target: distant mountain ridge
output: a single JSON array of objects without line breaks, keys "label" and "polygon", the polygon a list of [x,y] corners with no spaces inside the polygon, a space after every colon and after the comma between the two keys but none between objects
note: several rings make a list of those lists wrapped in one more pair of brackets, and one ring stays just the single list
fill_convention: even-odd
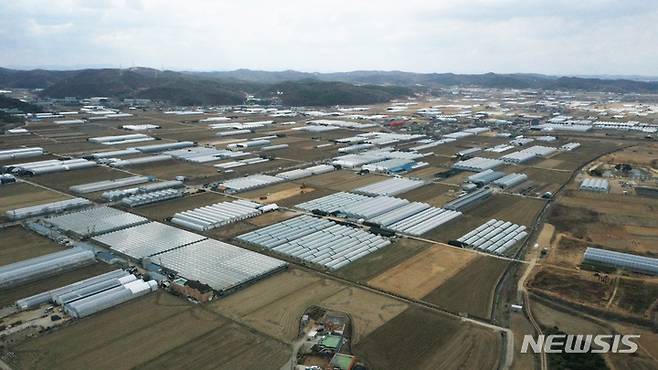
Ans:
[{"label": "distant mountain ridge", "polygon": [[0,68],[0,88],[42,88],[41,96],[60,98],[68,96],[84,97],[97,96],[147,98],[180,105],[239,104],[249,95],[265,98],[275,97],[287,105],[329,105],[370,104],[411,95],[415,92],[429,89],[460,86],[469,87],[550,90],[576,90],[625,93],[658,93],[658,81],[641,81],[626,79],[610,79],[550,76],[538,74],[503,74],[489,73],[481,74],[417,73],[397,71],[360,71],[329,73],[310,73],[291,70],[272,72],[243,69],[223,72],[181,72],[138,67],[125,69],[107,68],[66,71],[31,70],[27,71]]}]

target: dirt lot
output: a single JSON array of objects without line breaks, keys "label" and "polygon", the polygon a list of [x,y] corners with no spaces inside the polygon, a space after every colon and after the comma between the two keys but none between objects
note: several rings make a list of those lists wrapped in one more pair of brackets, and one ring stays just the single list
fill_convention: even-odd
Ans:
[{"label": "dirt lot", "polygon": [[477,254],[453,248],[433,244],[431,247],[384,272],[369,281],[372,286],[404,296],[416,299],[420,299],[439,287],[450,278],[459,272],[475,258]]},{"label": "dirt lot", "polygon": [[537,289],[557,297],[580,303],[596,306],[605,306],[612,294],[614,288],[611,280],[607,281],[603,281],[593,275],[594,273],[573,271],[548,267],[544,267],[537,270],[528,284],[532,289]]},{"label": "dirt lot", "polygon": [[424,202],[436,207],[440,207],[449,201],[457,197],[459,190],[458,188],[442,184],[431,184],[424,186],[399,195],[396,197],[407,199],[411,201]]},{"label": "dirt lot", "polygon": [[404,238],[400,238],[390,245],[373,253],[369,254],[346,266],[338,270],[336,274],[347,279],[359,282],[365,282],[381,273],[426,250],[431,247],[430,243]]},{"label": "dirt lot", "polygon": [[632,355],[624,354],[614,354],[604,355],[607,364],[610,368],[618,370],[648,370],[655,369],[658,363],[655,359],[658,352],[658,339],[654,333],[637,327],[625,326],[615,324],[614,328],[608,325],[602,325],[569,312],[560,311],[539,302],[533,301],[532,305],[534,316],[543,327],[551,328],[556,327],[562,331],[571,334],[582,334],[586,333],[599,334],[640,334],[639,343],[640,347],[639,351]]},{"label": "dirt lot", "polygon": [[291,268],[286,272],[275,275],[248,288],[214,302],[210,306],[213,310],[243,323],[253,328],[286,342],[292,341],[298,336],[299,322],[304,311],[312,304],[348,313],[352,317],[355,336],[355,342],[407,308],[406,304],[384,296],[355,288],[351,288],[337,282],[323,278],[318,275]]},{"label": "dirt lot", "polygon": [[488,318],[491,312],[491,308],[493,301],[494,289],[504,270],[510,262],[496,258],[485,256],[479,256],[475,258],[458,273],[445,281],[442,285],[425,296],[422,300],[432,303],[452,312],[463,312],[483,318]]},{"label": "dirt lot", "polygon": [[2,237],[2,243],[0,243],[0,266],[35,257],[46,254],[63,250],[64,248],[60,246],[48,239],[30,231],[25,229],[21,226],[13,226],[0,230]]},{"label": "dirt lot", "polygon": [[90,265],[39,280],[27,283],[13,288],[0,290],[0,307],[2,307],[13,304],[16,300],[49,290],[64,286],[72,283],[78,281],[116,269],[116,267],[103,263],[95,263]]},{"label": "dirt lot", "polygon": [[307,192],[313,192],[315,189],[308,187],[303,187],[302,185],[290,182],[285,182],[247,192],[241,193],[239,196],[263,203],[280,203],[285,200]]},{"label": "dirt lot", "polygon": [[636,197],[611,194],[603,194],[574,191],[568,191],[559,199],[559,203],[553,208],[549,216],[550,222],[554,224],[558,231],[579,239],[611,249],[656,257],[658,254],[658,219],[646,216],[658,212],[658,200]]},{"label": "dirt lot", "polygon": [[352,342],[357,344],[370,333],[404,311],[408,308],[407,304],[400,302],[379,294],[372,293],[361,288],[348,287],[322,301],[319,305],[332,310],[349,313],[351,318],[353,327]]},{"label": "dirt lot", "polygon": [[353,347],[355,353],[364,358],[373,369],[410,369],[419,370],[450,369],[494,369],[498,367],[501,342],[499,335],[491,331],[460,322],[456,319],[418,308],[409,308],[370,334]]},{"label": "dirt lot", "polygon": [[308,306],[319,303],[342,290],[345,286],[336,282],[322,278],[317,275],[295,269],[291,269],[285,272],[277,274],[252,286],[221,299],[217,300],[210,305],[211,309],[264,333],[283,341],[289,342],[297,338],[301,316]]},{"label": "dirt lot", "polygon": [[653,318],[658,311],[657,303],[658,299],[658,281],[643,281],[632,279],[620,278],[617,290],[613,304],[622,309],[646,318]]},{"label": "dirt lot", "polygon": [[9,210],[58,201],[60,201],[71,197],[36,186],[26,183],[20,182],[0,187],[0,221],[6,217],[5,212]]},{"label": "dirt lot", "polygon": [[534,222],[545,202],[544,200],[533,198],[515,196],[504,194],[494,194],[492,197],[480,204],[466,210],[465,213],[482,219],[483,223],[491,219],[495,219],[509,221],[520,225],[531,226]]},{"label": "dirt lot", "polygon": [[[92,368],[96,369],[169,368],[189,367],[193,363],[200,363],[196,368],[247,369],[279,369],[288,359],[287,346],[280,342],[261,336],[201,307],[192,307],[186,302],[163,292],[157,292],[124,304],[118,307],[75,322],[69,326],[29,341],[12,350],[17,354],[17,364],[11,364],[24,369],[77,369]],[[202,359],[211,359],[205,363]]]}]

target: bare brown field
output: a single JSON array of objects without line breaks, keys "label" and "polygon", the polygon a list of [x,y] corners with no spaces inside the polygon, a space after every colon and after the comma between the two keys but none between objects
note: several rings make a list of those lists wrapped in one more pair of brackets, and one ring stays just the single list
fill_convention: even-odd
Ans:
[{"label": "bare brown field", "polygon": [[[112,309],[72,323],[56,331],[25,342],[13,350],[17,355],[19,368],[30,369],[48,368],[53,369],[125,369],[147,367],[169,360],[164,366],[174,368],[184,367],[199,359],[214,357],[210,365],[233,369],[261,368],[266,369],[280,368],[288,358],[285,345],[247,330],[201,307],[192,307],[185,301],[163,292],[157,292],[121,305]],[[215,357],[218,351],[231,350],[221,357]],[[255,351],[260,355],[242,357]],[[232,334],[217,337],[214,333]],[[201,338],[207,338],[209,342],[203,342]],[[172,359],[172,350],[177,355]]]},{"label": "bare brown field", "polygon": [[277,202],[278,205],[286,207],[293,207],[298,204],[314,199],[322,197],[335,193],[335,191],[328,189],[313,187],[306,187],[303,192],[300,192],[295,195],[289,197]]},{"label": "bare brown field", "polygon": [[464,183],[468,178],[470,176],[474,174],[475,173],[471,172],[463,171],[440,181],[441,183],[451,185],[460,185]]},{"label": "bare brown field", "polygon": [[491,313],[491,307],[493,303],[494,290],[503,272],[510,262],[496,258],[481,255],[471,260],[460,272],[448,279],[440,286],[421,299],[453,312],[464,312],[482,318],[488,318]]},{"label": "bare brown field", "polygon": [[458,273],[478,255],[462,250],[433,244],[430,248],[408,259],[370,280],[369,284],[375,287],[414,299],[420,299],[439,287],[450,278]]},{"label": "bare brown field", "polygon": [[61,287],[72,283],[81,280],[116,269],[116,267],[103,263],[95,263],[90,265],[39,280],[31,282],[15,287],[7,289],[0,289],[0,307],[14,304],[16,300],[49,290]]},{"label": "bare brown field", "polygon": [[570,334],[580,334],[584,333],[603,334],[639,334],[641,335],[638,341],[640,350],[633,354],[608,354],[604,355],[607,365],[619,370],[648,370],[655,369],[658,363],[655,359],[658,352],[658,337],[653,333],[645,329],[628,325],[621,325],[611,322],[612,326],[608,325],[602,325],[574,314],[557,310],[537,301],[533,301],[532,305],[534,316],[538,321],[540,325],[546,328],[552,328],[556,327],[563,332]]},{"label": "bare brown field", "polygon": [[172,217],[176,213],[221,202],[232,201],[233,199],[214,192],[200,192],[179,198],[134,208],[126,209],[131,212],[148,218],[153,220],[164,221],[164,219]]},{"label": "bare brown field", "polygon": [[11,227],[0,229],[0,233],[2,240],[0,244],[0,266],[54,252],[63,250],[63,248],[50,240],[37,234],[25,229],[21,226],[11,226]]},{"label": "bare brown field", "polygon": [[605,306],[613,292],[612,280],[604,282],[597,278],[591,273],[560,269],[558,269],[545,266],[535,271],[534,276],[529,280],[528,285],[533,289],[537,289],[554,296],[574,302],[598,306]]},{"label": "bare brown field", "polygon": [[332,310],[348,313],[352,321],[353,332],[352,333],[352,343],[357,344],[369,334],[407,309],[409,305],[394,299],[362,289],[353,287],[348,287],[322,301],[319,305]]},{"label": "bare brown field", "polygon": [[473,216],[466,213],[461,216],[424,234],[423,237],[430,240],[442,242],[447,242],[458,238],[489,220],[485,220],[480,217]]},{"label": "bare brown field", "polygon": [[285,182],[247,192],[241,193],[239,196],[263,203],[276,203],[303,193],[314,191],[316,189],[310,188],[305,188],[298,184],[289,182]]},{"label": "bare brown field", "polygon": [[406,369],[423,370],[446,369],[498,369],[501,344],[500,336],[492,331],[461,322],[457,319],[446,316],[424,309],[412,307],[406,310],[362,339],[353,349],[356,354],[364,359],[372,369]]},{"label": "bare brown field", "polygon": [[615,152],[602,158],[601,161],[608,163],[625,163],[640,166],[645,166],[651,168],[656,168],[656,158],[658,158],[658,145],[651,143],[642,143],[644,144],[623,149],[623,150]]},{"label": "bare brown field", "polygon": [[0,219],[6,218],[5,212],[10,210],[63,200],[71,197],[23,182],[15,183],[0,187]]},{"label": "bare brown field", "polygon": [[[590,140],[579,138],[575,138],[573,141],[582,143],[580,147],[572,151],[557,154],[553,159],[561,160],[562,162],[556,167],[547,167],[565,170],[574,170],[602,155],[612,150],[620,148],[624,145],[623,142],[616,142],[605,140]],[[541,162],[535,164],[538,168],[543,166],[542,162]]]},{"label": "bare brown field", "polygon": [[612,249],[653,256],[658,255],[658,220],[645,215],[655,214],[658,209],[658,200],[611,194],[598,194],[583,192],[568,191],[552,209],[549,218],[559,231],[591,243],[601,245]]},{"label": "bare brown field", "polygon": [[286,342],[290,342],[298,336],[299,324],[303,313],[310,305],[317,305],[346,287],[336,282],[305,271],[294,269],[290,269],[257,283],[245,289],[215,301],[209,305],[212,310],[242,323],[256,330]]},{"label": "bare brown field", "polygon": [[423,180],[432,181],[437,173],[443,172],[445,169],[434,167],[429,166],[413,170],[407,173],[407,176],[413,178],[418,178]]},{"label": "bare brown field", "polygon": [[285,344],[262,336],[233,323],[229,323],[206,333],[151,360],[140,365],[138,369],[204,369],[247,370],[251,369],[278,370],[284,365],[289,358],[290,348]]},{"label": "bare brown field", "polygon": [[359,282],[366,282],[370,279],[408,259],[430,248],[431,244],[426,242],[405,238],[399,238],[392,244],[373,253],[369,254],[346,266],[336,271],[337,275],[346,279]]},{"label": "bare brown field", "polygon": [[632,279],[620,278],[618,285],[617,290],[613,304],[621,309],[646,318],[652,319],[658,312],[657,302],[658,300],[658,281],[643,281]]},{"label": "bare brown field", "polygon": [[411,201],[424,202],[436,207],[439,207],[451,200],[457,197],[459,189],[454,187],[443,184],[438,184],[434,183],[410,191],[396,196],[398,197],[406,199]]},{"label": "bare brown field", "polygon": [[545,259],[546,263],[569,268],[577,268],[581,262],[586,248],[594,245],[582,240],[578,239],[562,234],[558,234],[556,237],[555,242],[548,255]]},{"label": "bare brown field", "polygon": [[259,282],[248,288],[214,302],[210,306],[212,310],[242,323],[254,329],[286,342],[291,342],[298,336],[300,319],[306,309],[313,305],[347,313],[351,316],[354,334],[353,341],[357,342],[368,334],[406,309],[408,305],[394,299],[358,288],[345,285],[309,272],[290,268],[287,272],[281,273]]},{"label": "bare brown field", "polygon": [[546,201],[541,199],[516,196],[504,194],[494,194],[491,198],[473,207],[466,210],[465,213],[482,219],[483,223],[491,219],[495,219],[509,221],[520,225],[531,226],[534,222]]}]

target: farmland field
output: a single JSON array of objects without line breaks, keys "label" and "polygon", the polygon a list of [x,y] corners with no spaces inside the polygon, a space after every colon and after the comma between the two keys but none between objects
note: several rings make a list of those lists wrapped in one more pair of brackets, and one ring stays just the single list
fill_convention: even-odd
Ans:
[{"label": "farmland field", "polygon": [[453,312],[463,312],[483,318],[488,318],[490,315],[494,292],[497,283],[506,267],[511,262],[504,260],[486,256],[479,256],[475,258],[458,273],[451,277],[440,286],[421,299]]},{"label": "farmland field", "polygon": [[30,231],[20,226],[12,226],[2,230],[2,242],[0,245],[0,266],[35,257],[46,254],[63,250],[64,248],[58,245],[54,242],[44,237]]},{"label": "farmland field", "polygon": [[422,298],[440,286],[451,277],[458,273],[475,258],[477,254],[453,248],[434,245],[424,251],[387,270],[369,281],[372,286],[404,296],[416,299]]},{"label": "farmland field", "polygon": [[[225,351],[222,363],[225,369],[278,369],[288,360],[287,348],[284,344],[254,333],[218,315],[199,307],[195,307],[180,299],[163,292],[157,292],[126,303],[112,309],[70,324],[53,332],[28,341],[13,349],[17,356],[15,366],[24,369],[92,369],[161,368],[187,366],[195,361],[215,357],[219,351]],[[241,347],[243,352],[229,351],[237,346]],[[216,361],[198,366],[216,366]],[[226,336],[219,333],[230,333],[234,335]],[[248,342],[250,349],[242,347]]]},{"label": "farmland field", "polygon": [[409,308],[371,333],[353,347],[355,353],[363,357],[373,369],[406,369],[423,370],[446,369],[497,369],[501,344],[500,336],[492,331],[475,327],[461,322],[457,319],[419,308]]}]

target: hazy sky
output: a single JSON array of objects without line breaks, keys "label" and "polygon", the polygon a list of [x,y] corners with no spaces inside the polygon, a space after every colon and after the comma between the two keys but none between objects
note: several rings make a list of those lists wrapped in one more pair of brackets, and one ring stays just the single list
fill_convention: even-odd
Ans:
[{"label": "hazy sky", "polygon": [[0,0],[0,66],[11,67],[148,66],[158,68],[196,70],[228,70],[240,68],[271,70],[295,69],[304,71],[391,70],[470,73],[493,72],[533,72],[553,74],[633,74],[658,76],[658,0],[437,0],[372,1],[360,0],[171,0]]}]

